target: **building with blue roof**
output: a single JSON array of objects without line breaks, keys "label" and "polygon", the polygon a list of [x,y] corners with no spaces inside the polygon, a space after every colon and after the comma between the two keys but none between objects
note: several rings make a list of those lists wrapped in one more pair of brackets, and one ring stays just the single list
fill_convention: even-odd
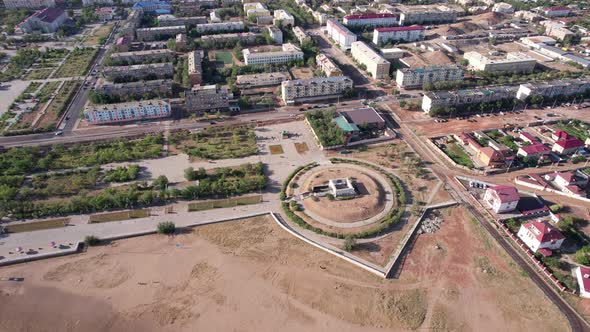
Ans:
[{"label": "building with blue roof", "polygon": [[160,15],[171,14],[172,10],[170,3],[163,1],[143,1],[137,3],[133,5],[133,8],[142,10],[144,13],[149,14]]}]

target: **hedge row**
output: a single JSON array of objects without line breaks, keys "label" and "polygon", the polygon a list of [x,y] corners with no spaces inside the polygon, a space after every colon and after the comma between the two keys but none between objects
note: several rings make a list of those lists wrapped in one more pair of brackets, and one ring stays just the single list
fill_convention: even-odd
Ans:
[{"label": "hedge row", "polygon": [[280,194],[280,200],[283,201],[286,199],[286,192],[289,184],[294,177],[301,171],[305,169],[310,169],[319,165],[316,162],[302,166],[297,167],[294,171],[290,173],[284,182],[283,182]]}]

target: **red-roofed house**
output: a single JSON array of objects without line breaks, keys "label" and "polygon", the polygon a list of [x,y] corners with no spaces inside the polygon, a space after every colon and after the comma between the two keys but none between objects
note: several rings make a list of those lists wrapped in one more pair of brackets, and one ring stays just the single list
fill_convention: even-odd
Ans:
[{"label": "red-roofed house", "polygon": [[538,144],[534,144],[520,147],[517,153],[518,156],[521,156],[530,158],[537,159],[545,155],[549,155],[551,151],[548,147],[541,143],[536,143]]},{"label": "red-roofed house", "polygon": [[571,9],[567,7],[550,7],[552,8],[547,8],[543,10],[544,15],[548,17],[558,17],[567,16],[571,13]]},{"label": "red-roofed house", "polygon": [[537,252],[540,249],[556,250],[560,248],[565,238],[556,228],[544,221],[534,221],[521,225],[517,235],[533,252]]},{"label": "red-roofed house", "polygon": [[589,180],[587,176],[580,172],[575,171],[573,172],[560,172],[555,174],[554,182],[560,187],[562,191],[570,195],[584,197],[586,197],[586,193],[585,189],[588,184]]},{"label": "red-roofed house", "polygon": [[486,204],[496,213],[502,213],[509,212],[515,210],[517,206],[520,199],[520,194],[519,196],[518,191],[515,187],[504,185],[499,186],[495,186],[487,188],[483,199]]},{"label": "red-roofed house", "polygon": [[578,286],[579,286],[580,296],[586,298],[590,298],[590,269],[586,267],[582,266],[578,266],[575,270]]},{"label": "red-roofed house", "polygon": [[563,140],[556,141],[551,150],[562,155],[566,155],[571,154],[575,152],[581,148],[585,146],[583,142],[576,138],[571,138],[570,136],[570,138]]},{"label": "red-roofed house", "polygon": [[529,133],[524,131],[521,131],[519,137],[522,140],[531,144],[531,145],[538,144],[539,142],[539,140],[535,137]]},{"label": "red-roofed house", "polygon": [[557,130],[552,133],[551,138],[555,141],[556,141],[564,139],[564,140],[569,138],[569,136],[566,131]]}]

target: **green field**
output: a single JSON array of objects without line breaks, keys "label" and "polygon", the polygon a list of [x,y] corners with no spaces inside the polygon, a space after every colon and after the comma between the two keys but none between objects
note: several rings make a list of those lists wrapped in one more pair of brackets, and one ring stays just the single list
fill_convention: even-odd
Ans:
[{"label": "green field", "polygon": [[563,121],[558,123],[554,125],[555,128],[566,132],[570,135],[576,137],[584,142],[590,135],[590,124],[583,122],[579,120],[572,120],[570,121]]},{"label": "green field", "polygon": [[60,218],[58,219],[54,219],[37,222],[24,223],[20,224],[16,224],[5,226],[5,231],[8,233],[17,233],[34,231],[65,227],[70,220],[66,218]]},{"label": "green field", "polygon": [[190,156],[207,159],[218,159],[241,158],[257,154],[258,150],[256,143],[256,138],[253,129],[246,126],[237,128],[227,127],[209,127],[195,133],[191,133],[188,131],[180,131],[172,133],[170,137],[170,143],[176,149],[186,153]]},{"label": "green field", "polygon": [[188,212],[200,211],[218,208],[222,208],[233,207],[241,205],[247,205],[256,204],[262,202],[262,195],[257,195],[253,196],[249,196],[233,198],[226,199],[220,200],[214,200],[199,202],[193,202],[188,205]]},{"label": "green field", "polygon": [[86,74],[90,66],[90,64],[98,52],[98,49],[90,48],[76,48],[70,55],[62,66],[58,70],[54,75],[53,79],[56,78],[82,76]]},{"label": "green field", "polygon": [[443,151],[454,161],[458,164],[470,168],[474,168],[474,165],[470,157],[461,147],[454,143],[448,144],[444,147]]},{"label": "green field", "polygon": [[216,62],[221,62],[224,64],[233,64],[233,60],[232,55],[230,52],[216,52],[215,54],[215,58]]},{"label": "green field", "polygon": [[149,217],[150,213],[150,209],[141,209],[139,210],[124,211],[118,212],[108,213],[93,215],[90,216],[89,223],[98,223],[118,221],[141,218]]}]

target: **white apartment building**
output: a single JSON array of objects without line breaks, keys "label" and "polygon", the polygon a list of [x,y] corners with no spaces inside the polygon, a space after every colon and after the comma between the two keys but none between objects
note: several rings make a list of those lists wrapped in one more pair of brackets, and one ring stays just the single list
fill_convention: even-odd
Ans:
[{"label": "white apartment building", "polygon": [[157,18],[159,26],[172,26],[189,25],[203,24],[207,23],[207,17],[205,16],[181,17],[177,17],[171,14],[165,14],[163,15],[159,15]]},{"label": "white apartment building", "polygon": [[510,72],[529,73],[533,71],[536,65],[536,60],[521,52],[509,52],[505,59],[492,58],[485,56],[477,52],[466,52],[464,55],[464,59],[468,60],[471,67],[476,70],[488,72]]},{"label": "white apartment building", "polygon": [[188,54],[188,75],[192,86],[197,85],[202,83],[202,61],[204,54],[202,50],[196,50]]},{"label": "white apartment building", "polygon": [[398,24],[398,19],[397,15],[392,14],[388,13],[381,13],[377,14],[364,14],[348,15],[344,16],[343,21],[344,25],[351,27],[389,27],[394,26]]},{"label": "white apartment building", "polygon": [[121,78],[130,78],[143,79],[149,76],[153,76],[159,79],[170,77],[173,75],[174,67],[172,63],[158,63],[156,64],[146,64],[126,66],[105,67],[103,70],[103,76],[112,81]]},{"label": "white apartment building", "polygon": [[319,68],[323,71],[326,76],[327,77],[331,77],[342,76],[343,74],[340,68],[328,57],[324,54],[318,54],[316,58],[316,63]]},{"label": "white apartment building", "polygon": [[399,87],[408,88],[414,88],[421,87],[426,83],[430,83],[446,81],[454,81],[463,80],[463,71],[460,67],[453,65],[448,66],[435,66],[419,68],[408,68],[398,69],[396,73],[396,82]]},{"label": "white apartment building", "polygon": [[289,74],[285,72],[273,72],[271,73],[265,73],[245,75],[238,75],[235,82],[236,86],[242,89],[254,88],[259,87],[279,85],[284,81],[290,80]]},{"label": "white apartment building", "polygon": [[472,89],[452,91],[430,92],[426,93],[423,97],[422,104],[422,110],[427,113],[434,107],[439,107],[456,106],[494,102],[500,100],[515,99],[518,87],[506,86],[501,86],[499,87],[494,87],[478,89]]},{"label": "white apartment building", "polygon": [[268,52],[251,52],[248,48],[242,51],[244,57],[244,61],[246,65],[254,65],[277,64],[282,64],[290,62],[290,61],[303,60],[304,54],[300,48],[290,43],[282,44],[282,51]]},{"label": "white apartment building", "polygon": [[416,41],[424,39],[424,34],[425,28],[421,26],[409,26],[407,27],[398,27],[378,28],[374,29],[373,38],[373,43],[377,45],[381,43],[387,43],[391,41],[395,41],[410,42]]},{"label": "white apartment building", "polygon": [[403,49],[399,48],[389,48],[387,49],[381,49],[381,53],[384,58],[388,60],[390,60],[399,59],[403,57],[405,52]]},{"label": "white apartment building", "polygon": [[458,12],[455,10],[445,6],[439,5],[441,6],[404,6],[401,10],[399,21],[399,25],[428,24],[448,23],[457,21]]},{"label": "white apartment building", "polygon": [[250,3],[244,3],[243,8],[245,14],[246,12],[246,16],[250,18],[251,17],[271,16],[269,11],[265,5],[259,2],[254,2]]},{"label": "white apartment building", "polygon": [[147,100],[147,101],[123,103],[102,105],[97,105],[87,106],[84,111],[84,116],[87,121],[92,124],[102,124],[124,122],[147,119],[164,118],[170,116],[171,110],[169,103],[161,100]]},{"label": "white apartment building", "polygon": [[353,82],[348,76],[339,76],[338,77],[316,78],[303,79],[284,81],[281,85],[282,98],[286,104],[293,104],[297,102],[316,100],[339,96],[340,95],[347,90],[353,88]]},{"label": "white apartment building", "polygon": [[196,31],[201,34],[205,34],[211,32],[235,31],[244,31],[244,21],[229,21],[231,22],[216,23],[196,24]]},{"label": "white apartment building", "polygon": [[583,78],[579,79],[573,79],[557,80],[546,82],[531,83],[521,84],[517,93],[517,98],[524,101],[527,97],[536,95],[546,97],[553,97],[561,95],[567,96],[568,95],[582,94],[590,90],[590,78]]},{"label": "white apartment building", "polygon": [[292,30],[295,36],[301,44],[303,43],[311,40],[311,38],[305,31],[305,30],[298,26],[296,26],[292,28]]},{"label": "white apartment building", "polygon": [[34,9],[46,7],[56,7],[56,0],[3,0],[6,9],[17,9],[21,8]]},{"label": "white apartment building", "polygon": [[356,42],[357,36],[337,21],[334,19],[329,19],[326,23],[328,35],[337,43],[339,44],[342,49],[350,49],[353,42]]},{"label": "white apartment building", "polygon": [[294,16],[289,13],[288,11],[281,9],[277,10],[275,10],[273,14],[274,18],[273,19],[273,24],[275,25],[279,24],[284,27],[289,26],[293,26],[295,25],[295,21]]},{"label": "white apartment building", "polygon": [[275,44],[283,44],[283,35],[282,30],[273,25],[267,27],[268,33],[269,31],[269,36],[273,39]]},{"label": "white apartment building", "polygon": [[147,93],[156,93],[162,95],[169,95],[172,91],[173,81],[169,79],[163,80],[140,81],[125,83],[114,83],[108,82],[101,78],[97,82],[94,88],[95,92],[113,96],[125,97],[131,95],[142,96]]},{"label": "white apartment building", "polygon": [[152,41],[175,36],[180,33],[186,33],[186,29],[184,25],[178,26],[168,26],[149,28],[141,28],[136,30],[136,36],[138,41]]},{"label": "white apartment building", "polygon": [[378,79],[384,79],[389,77],[390,62],[386,60],[378,53],[362,41],[352,42],[351,52],[352,56],[357,62],[366,66],[367,70],[373,78]]}]

